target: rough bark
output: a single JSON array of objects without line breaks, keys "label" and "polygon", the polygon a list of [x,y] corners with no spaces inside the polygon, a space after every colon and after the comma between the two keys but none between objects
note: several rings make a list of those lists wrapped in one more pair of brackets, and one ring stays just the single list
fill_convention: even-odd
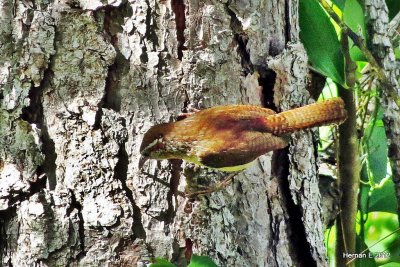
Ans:
[{"label": "rough bark", "polygon": [[[371,42],[369,45],[372,52],[389,79],[393,87],[396,89],[397,95],[400,95],[400,87],[397,80],[399,76],[399,68],[397,68],[393,48],[388,35],[390,32],[389,26],[388,9],[384,0],[367,0],[365,4],[367,19],[367,27]],[[388,154],[392,169],[392,178],[395,185],[399,213],[400,215],[400,130],[400,109],[386,91],[382,90],[382,106],[384,110],[384,125],[388,141],[388,146],[389,150]]]},{"label": "rough bark", "polygon": [[26,266],[37,264],[52,266],[102,266],[133,266],[154,256],[168,258],[182,267],[188,260],[184,256],[192,253],[211,256],[220,266],[326,266],[314,146],[312,132],[306,131],[294,135],[289,149],[264,155],[252,167],[240,174],[226,190],[193,201],[176,195],[177,190],[185,191],[185,185],[214,182],[226,175],[205,169],[196,169],[179,161],[150,161],[143,172],[138,170],[139,148],[142,136],[155,123],[175,120],[177,114],[191,107],[203,108],[221,104],[251,103],[284,110],[308,103],[309,96],[306,90],[306,58],[304,50],[298,40],[297,1],[197,1],[192,0],[140,1],[79,1],[36,2],[1,0],[0,5],[0,61],[1,106],[0,115],[0,157],[1,261],[3,265]]},{"label": "rough bark", "polygon": [[[299,256],[303,258],[308,266],[314,262],[319,266],[326,266],[326,258],[325,249],[323,243],[323,225],[321,220],[320,197],[317,178],[316,158],[314,133],[310,130],[296,133],[292,135],[292,140],[289,147],[288,160],[289,160],[288,171],[289,190],[291,197],[287,199],[287,204],[290,210],[289,216],[292,218],[291,225],[299,235],[298,239],[292,240],[293,243],[297,244],[297,248],[301,253]],[[306,88],[306,76],[304,75],[307,65],[307,58],[303,46],[297,43],[293,43],[288,45],[287,49],[280,55],[269,62],[271,67],[277,74],[277,78],[274,89],[274,101],[280,110],[286,110],[311,103],[310,96],[307,90],[298,90],[298,88]],[[292,37],[292,42],[298,39]]]}]

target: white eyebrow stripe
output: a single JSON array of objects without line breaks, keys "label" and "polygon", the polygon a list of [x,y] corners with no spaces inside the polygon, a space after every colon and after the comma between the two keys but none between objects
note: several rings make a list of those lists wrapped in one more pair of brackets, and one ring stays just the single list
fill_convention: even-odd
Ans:
[{"label": "white eyebrow stripe", "polygon": [[157,142],[161,140],[162,139],[156,139],[148,145],[142,152],[141,154],[147,153],[146,152],[157,144]]}]

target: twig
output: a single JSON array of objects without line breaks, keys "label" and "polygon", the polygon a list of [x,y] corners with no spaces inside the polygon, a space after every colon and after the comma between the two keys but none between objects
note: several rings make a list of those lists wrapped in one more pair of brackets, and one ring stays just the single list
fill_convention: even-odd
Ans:
[{"label": "twig", "polygon": [[393,38],[396,33],[398,34],[398,29],[400,26],[400,11],[390,22],[388,26],[388,36],[389,38]]},{"label": "twig", "polygon": [[[365,249],[358,254],[363,254],[370,249],[384,240],[394,234],[400,230],[400,228],[397,229],[391,233],[380,239],[370,246]],[[346,265],[350,264],[351,263],[357,259],[358,258],[353,258],[347,262]]]},{"label": "twig", "polygon": [[395,88],[386,75],[384,71],[380,66],[375,58],[369,50],[365,41],[357,34],[349,28],[335,12],[330,4],[325,0],[318,0],[324,8],[341,29],[343,33],[347,36],[353,41],[355,45],[359,47],[362,52],[367,59],[373,69],[375,70],[383,88],[384,88],[399,108],[400,108],[400,99]]}]

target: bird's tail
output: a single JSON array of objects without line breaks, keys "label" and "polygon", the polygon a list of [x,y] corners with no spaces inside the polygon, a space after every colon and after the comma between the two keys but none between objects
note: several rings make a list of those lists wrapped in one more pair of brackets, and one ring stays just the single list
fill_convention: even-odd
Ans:
[{"label": "bird's tail", "polygon": [[334,124],[340,124],[345,121],[347,117],[347,113],[344,107],[344,101],[340,98],[333,98],[328,100],[308,105],[269,116],[266,119],[266,123],[271,132],[277,135],[294,132],[294,131],[318,126]]}]

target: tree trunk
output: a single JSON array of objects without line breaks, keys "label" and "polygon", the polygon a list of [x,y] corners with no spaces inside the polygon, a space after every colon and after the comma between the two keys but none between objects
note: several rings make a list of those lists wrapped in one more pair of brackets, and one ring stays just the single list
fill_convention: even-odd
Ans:
[{"label": "tree trunk", "polygon": [[[389,34],[389,24],[388,9],[384,0],[366,0],[365,3],[368,31],[371,42],[369,45],[372,52],[378,62],[387,75],[388,79],[399,97],[400,94],[400,88],[398,79],[399,75],[399,69],[396,65],[395,57]],[[388,141],[388,157],[389,157],[392,169],[392,178],[395,186],[398,208],[398,213],[400,216],[400,119],[400,109],[389,95],[383,88],[385,87],[381,86],[382,96],[381,100],[384,111],[384,117],[383,117],[385,129]]]},{"label": "tree trunk", "polygon": [[289,148],[264,155],[250,168],[236,176],[233,183],[225,190],[191,200],[176,193],[198,183],[214,183],[227,174],[192,166],[180,161],[150,161],[143,171],[138,170],[139,148],[144,133],[155,123],[173,121],[179,113],[193,107],[200,109],[217,105],[245,103],[264,106],[280,111],[310,103],[309,94],[306,90],[307,58],[298,38],[298,1],[210,1],[178,0],[108,1],[108,5],[100,1],[20,1],[0,0],[0,74],[1,93],[0,128],[0,249],[1,263],[5,266],[105,266],[139,266],[152,257],[166,258],[179,266],[185,266],[192,253],[209,256],[220,266],[327,266],[317,176],[315,144],[312,131],[304,131],[294,134]]}]

